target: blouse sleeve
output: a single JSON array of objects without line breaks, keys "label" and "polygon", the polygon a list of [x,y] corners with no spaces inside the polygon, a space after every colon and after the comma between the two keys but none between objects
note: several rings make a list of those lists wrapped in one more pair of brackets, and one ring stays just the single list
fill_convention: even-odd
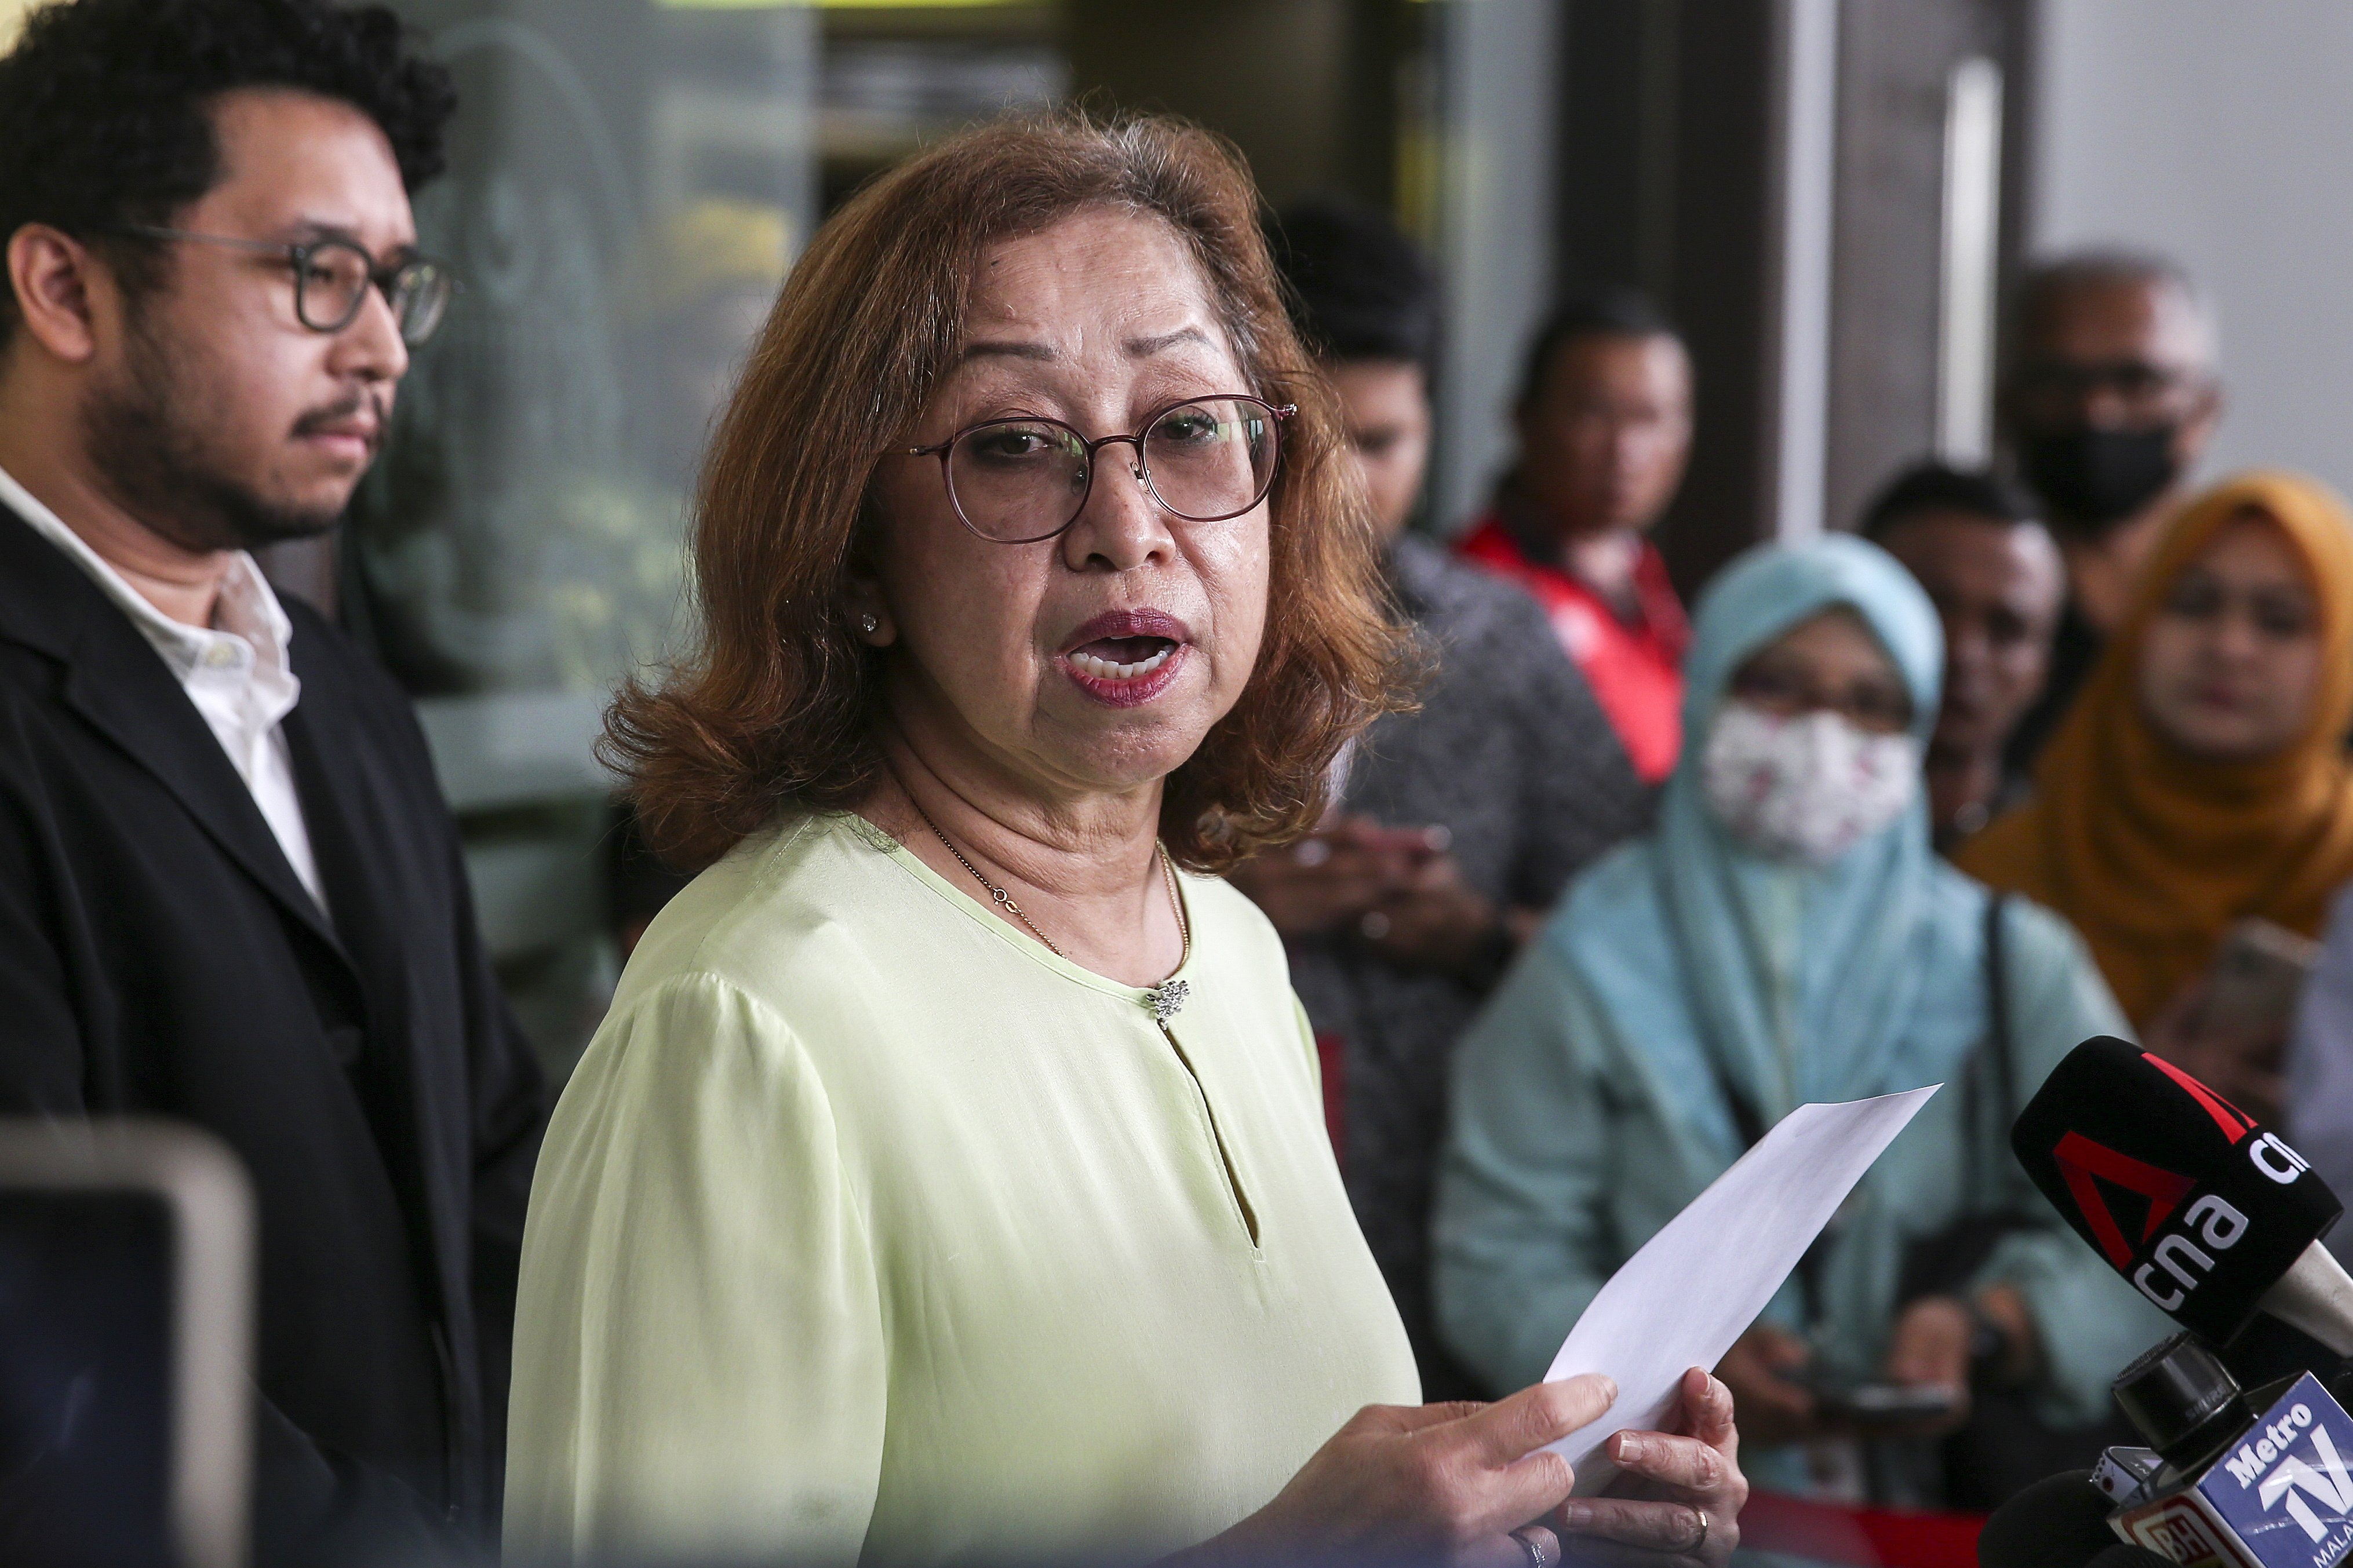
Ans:
[{"label": "blouse sleeve", "polygon": [[824,1085],[787,1025],[761,1003],[709,973],[683,973],[611,1016],[563,1096],[536,1175],[526,1230],[518,1309],[505,1521],[508,1548],[528,1560],[648,1558],[846,1563],[858,1557],[878,1492],[886,1407],[886,1353],[875,1266]]},{"label": "blouse sleeve", "polygon": [[[2063,1424],[2089,1424],[2111,1414],[2110,1382],[2134,1356],[2171,1330],[2171,1324],[2117,1276],[2060,1217],[2009,1154],[2006,1141],[1994,1167],[2010,1188],[2003,1206],[2033,1215],[2040,1223],[2010,1233],[1993,1251],[1978,1278],[2016,1285],[2032,1315],[2049,1372],[2042,1391],[2046,1416]],[[2063,921],[2038,906],[2014,900],[2008,912],[2009,955],[2018,1101],[2030,1098],[2062,1058],[2088,1037],[2105,1034],[2130,1038],[2131,1031],[2080,939]]]},{"label": "blouse sleeve", "polygon": [[1527,948],[1464,1038],[1455,1060],[1451,1125],[1438,1176],[1434,1226],[1434,1303],[1441,1331],[1454,1351],[1500,1394],[1543,1378],[1558,1346],[1561,1326],[1575,1321],[1611,1272],[1603,1252],[1602,1193],[1613,1163],[1611,1131],[1589,1069],[1581,1064],[1577,1037],[1591,1023],[1589,1010],[1562,963],[1540,940]]}]

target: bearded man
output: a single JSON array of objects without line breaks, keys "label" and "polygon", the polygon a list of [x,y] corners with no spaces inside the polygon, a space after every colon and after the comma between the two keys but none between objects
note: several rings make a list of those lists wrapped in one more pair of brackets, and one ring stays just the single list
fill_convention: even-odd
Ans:
[{"label": "bearded man", "polygon": [[408,191],[438,171],[452,93],[440,68],[408,56],[392,14],[302,0],[68,0],[35,11],[0,73],[0,216],[7,286],[0,289],[0,1112],[69,1121],[125,1112],[181,1118],[225,1140],[249,1172],[259,1210],[256,1556],[267,1561],[427,1560],[486,1536],[496,1518],[508,1339],[525,1198],[544,1112],[544,1086],[498,992],[477,931],[456,836],[404,695],[319,613],[275,595],[249,552],[329,530],[380,447],[410,348],[431,332],[451,294],[448,271],[417,253]]}]

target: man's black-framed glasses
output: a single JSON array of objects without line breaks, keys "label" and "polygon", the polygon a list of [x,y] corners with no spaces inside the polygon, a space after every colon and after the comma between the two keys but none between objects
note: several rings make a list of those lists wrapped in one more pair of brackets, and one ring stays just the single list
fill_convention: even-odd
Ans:
[{"label": "man's black-framed glasses", "polygon": [[1195,398],[1163,405],[1145,417],[1139,431],[1089,439],[1071,425],[1049,417],[999,417],[964,427],[944,442],[902,449],[904,455],[938,457],[952,505],[965,527],[983,539],[1011,545],[1057,537],[1077,521],[1088,500],[1102,448],[1124,442],[1135,449],[1130,469],[1161,508],[1193,523],[1221,521],[1250,512],[1267,496],[1277,470],[1282,424],[1296,414],[1296,405],[1274,405],[1256,397],[1235,395]]},{"label": "man's black-framed glasses", "polygon": [[344,331],[357,318],[371,286],[383,292],[404,342],[413,347],[425,343],[438,327],[459,284],[449,267],[430,258],[412,256],[396,263],[381,264],[363,247],[352,240],[331,237],[301,242],[267,241],[143,225],[125,225],[122,233],[145,238],[201,243],[283,257],[293,269],[297,317],[305,327],[328,335]]}]

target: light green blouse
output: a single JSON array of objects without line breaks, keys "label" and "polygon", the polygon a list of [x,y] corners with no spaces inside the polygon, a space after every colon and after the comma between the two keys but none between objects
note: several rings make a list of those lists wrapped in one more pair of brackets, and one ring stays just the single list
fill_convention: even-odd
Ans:
[{"label": "light green blouse", "polygon": [[1218,880],[1187,876],[1190,995],[1165,1035],[1136,991],[1057,958],[856,816],[831,815],[759,835],[695,880],[654,922],[554,1116],[532,1194],[517,1317],[506,1510],[508,1548],[527,1559],[594,1553],[835,1561],[1093,1555],[1140,1559],[1208,1537],[1261,1506],[1364,1404],[1416,1402],[1417,1377],[1398,1318],[1352,1216],[1324,1131],[1314,1055],[1277,937],[1250,903]]}]

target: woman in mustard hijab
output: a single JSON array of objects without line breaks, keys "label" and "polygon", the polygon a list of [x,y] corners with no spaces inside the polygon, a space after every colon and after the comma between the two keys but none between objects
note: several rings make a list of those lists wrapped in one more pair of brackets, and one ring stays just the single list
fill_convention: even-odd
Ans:
[{"label": "woman in mustard hijab", "polygon": [[2255,916],[2308,938],[2318,933],[2333,892],[2353,876],[2353,779],[2344,747],[2353,711],[2353,518],[2331,490],[2298,475],[2258,471],[2228,480],[2189,503],[2158,545],[2124,622],[2036,768],[2036,797],[1970,842],[1957,858],[1961,868],[1993,886],[2020,891],[2069,917],[2081,931],[2124,1010],[2156,1049],[2256,1104],[2276,1101],[2279,1029],[2207,1016],[2208,973],[2233,923]]}]

